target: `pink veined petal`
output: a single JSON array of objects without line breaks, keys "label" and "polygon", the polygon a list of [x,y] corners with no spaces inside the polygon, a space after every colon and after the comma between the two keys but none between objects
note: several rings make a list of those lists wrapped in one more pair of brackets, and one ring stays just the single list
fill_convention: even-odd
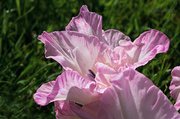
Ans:
[{"label": "pink veined petal", "polygon": [[172,79],[171,83],[169,88],[171,92],[170,91],[171,96],[175,99],[176,103],[175,102],[174,107],[177,109],[175,110],[179,110],[180,108],[180,66],[178,66],[174,68],[171,73]]},{"label": "pink veined petal", "polygon": [[156,54],[166,52],[168,50],[169,46],[169,40],[167,36],[163,33],[159,31],[152,29],[154,30],[147,31],[141,34],[133,43],[129,41],[121,40],[119,43],[120,46],[124,48],[126,52],[129,56],[129,60],[128,60],[133,66],[131,67],[136,68],[140,66],[144,65],[150,60],[154,58]]},{"label": "pink veined petal", "polygon": [[136,44],[143,43],[145,44],[142,49],[143,50],[143,54],[141,54],[141,58],[142,57],[147,54],[144,53],[147,53],[153,49],[156,49],[158,54],[159,53],[165,52],[169,49],[169,45],[170,43],[168,38],[164,33],[154,29],[153,30],[147,31],[141,34],[134,42]]},{"label": "pink veined petal", "polygon": [[83,5],[80,10],[80,12],[78,16],[72,18],[72,19],[68,25],[66,26],[66,30],[69,31],[74,31],[88,35],[93,35],[98,37],[100,41],[105,42],[106,42],[102,37],[102,16],[97,14],[94,12],[89,12],[89,11],[86,5]]},{"label": "pink veined petal", "polygon": [[65,71],[59,76],[57,78],[53,86],[54,87],[49,88],[46,83],[40,87],[34,95],[34,99],[36,102],[38,104],[42,106],[46,105],[51,102],[55,101],[68,100],[76,102],[83,105],[94,101],[98,100],[100,95],[96,92],[92,91],[95,89],[96,85],[93,81],[88,81],[90,80],[85,79],[76,72],[72,71]]},{"label": "pink veined petal", "polygon": [[92,69],[96,59],[98,56],[100,49],[102,49],[99,41],[96,37],[90,36],[75,32],[69,31],[60,31],[62,32],[54,31],[56,32],[49,33],[43,32],[43,34],[38,37],[45,45],[45,54],[46,58],[51,58],[55,60],[61,64],[65,70],[72,69],[70,70],[74,70],[78,72],[83,76],[88,73],[88,69]]},{"label": "pink veined petal", "polygon": [[108,46],[109,45],[115,48],[115,47],[119,46],[119,41],[121,40],[125,40],[130,41],[130,38],[123,33],[117,30],[113,29],[110,29],[105,31],[105,36],[104,36],[107,42],[108,42]]},{"label": "pink veined petal", "polygon": [[163,92],[158,88],[146,77],[133,69],[126,69],[121,73],[111,79],[112,86],[107,89],[104,93],[100,101],[99,118],[100,119],[179,119],[180,117],[179,113],[176,110]]},{"label": "pink veined petal", "polygon": [[40,105],[41,105],[41,102],[43,104],[47,102],[50,102],[51,99],[49,98],[44,98],[42,97],[47,97],[53,90],[53,89],[55,82],[56,81],[50,81],[50,82],[43,84],[37,91],[34,95],[33,97],[36,103]]}]

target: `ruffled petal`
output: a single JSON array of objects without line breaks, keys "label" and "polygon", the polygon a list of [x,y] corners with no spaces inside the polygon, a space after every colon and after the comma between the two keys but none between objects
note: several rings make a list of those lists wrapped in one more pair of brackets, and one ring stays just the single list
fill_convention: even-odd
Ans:
[{"label": "ruffled petal", "polygon": [[133,68],[136,68],[140,66],[144,65],[150,60],[154,58],[156,54],[160,53],[165,52],[168,50],[169,46],[169,40],[167,36],[161,32],[153,29],[154,30],[147,31],[141,34],[133,43],[129,41],[123,40],[122,39],[119,43],[120,46],[124,48],[128,56],[128,63],[132,65]]},{"label": "ruffled petal", "polygon": [[68,100],[76,102],[83,105],[83,104],[87,104],[91,102],[95,101],[99,99],[99,95],[98,93],[93,91],[95,89],[96,85],[95,83],[86,79],[85,79],[76,72],[70,71],[66,71],[61,74],[61,75],[57,77],[56,81],[55,81],[53,86],[51,86],[51,88],[45,84],[40,87],[34,95],[34,99],[36,102],[38,104],[43,106],[46,105],[51,102],[55,101]]},{"label": "ruffled petal", "polygon": [[78,72],[83,76],[88,73],[88,69],[92,69],[92,68],[99,53],[101,48],[100,49],[101,46],[99,41],[96,37],[90,36],[75,32],[67,31],[60,31],[62,32],[54,31],[56,32],[49,33],[43,32],[43,34],[38,37],[45,45],[45,54],[46,58],[51,58],[55,60],[61,64],[65,70],[66,70],[70,69]]},{"label": "ruffled petal", "polygon": [[176,103],[175,102],[174,106],[178,111],[180,108],[180,66],[178,66],[174,68],[171,73],[172,79],[169,89],[172,91],[170,93],[173,98],[175,99]]},{"label": "ruffled petal", "polygon": [[47,102],[50,102],[51,99],[49,98],[44,98],[42,97],[47,97],[53,90],[53,89],[55,82],[56,81],[50,81],[50,82],[43,84],[37,91],[34,95],[33,97],[36,103],[41,105],[41,102],[43,104]]},{"label": "ruffled petal", "polygon": [[156,87],[148,78],[136,71],[132,69],[126,69],[115,77],[111,79],[112,86],[107,89],[104,93],[100,101],[99,118],[100,119],[179,119],[180,117],[179,113],[175,109],[172,104],[159,88]]},{"label": "ruffled petal", "polygon": [[86,5],[83,5],[80,10],[80,12],[78,16],[72,18],[72,19],[68,25],[66,26],[66,30],[69,31],[74,31],[88,35],[93,35],[98,37],[99,39],[100,40],[106,42],[104,41],[106,40],[102,39],[102,16],[97,14],[94,12],[89,12],[89,11]]},{"label": "ruffled petal", "polygon": [[118,46],[114,48],[110,47],[109,47],[102,51],[97,59],[97,62],[100,62],[112,68],[116,71],[120,72],[120,70],[123,70],[128,67],[129,61],[128,55],[123,47]]},{"label": "ruffled petal", "polygon": [[108,46],[109,45],[115,48],[115,47],[119,46],[119,41],[121,40],[125,40],[130,41],[130,38],[123,33],[117,30],[113,29],[110,29],[105,31],[105,36],[104,36],[106,41],[108,42]]}]

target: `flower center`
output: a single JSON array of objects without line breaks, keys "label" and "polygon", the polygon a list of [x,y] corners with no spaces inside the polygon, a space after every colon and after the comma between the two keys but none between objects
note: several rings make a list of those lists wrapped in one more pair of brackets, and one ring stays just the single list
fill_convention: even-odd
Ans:
[{"label": "flower center", "polygon": [[91,80],[94,81],[94,80],[96,76],[94,72],[90,69],[88,71],[89,73],[85,75]]}]

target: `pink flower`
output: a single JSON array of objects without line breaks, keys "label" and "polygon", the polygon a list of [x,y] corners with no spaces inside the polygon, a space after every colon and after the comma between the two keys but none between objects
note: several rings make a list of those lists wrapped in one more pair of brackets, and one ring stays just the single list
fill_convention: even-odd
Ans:
[{"label": "pink flower", "polygon": [[[147,31],[141,34],[138,38],[131,42],[129,37],[125,35],[121,32],[117,30],[111,29],[106,31],[102,30],[102,16],[99,15],[93,12],[89,12],[87,6],[83,5],[80,10],[79,16],[72,18],[72,19],[66,28],[66,31],[57,31],[50,33],[43,32],[43,34],[38,37],[45,45],[45,54],[46,58],[51,58],[55,60],[61,64],[65,70],[71,70],[76,71],[85,78],[89,77],[89,79],[94,80],[102,87],[106,87],[110,86],[109,79],[112,75],[117,73],[128,67],[134,68],[134,69],[140,66],[144,65],[150,60],[154,58],[157,53],[161,53],[167,51],[169,47],[169,40],[167,36],[161,32],[153,29],[154,30]],[[92,71],[96,76],[92,77]]]},{"label": "pink flower", "polygon": [[[180,115],[179,114],[163,92],[158,88],[146,77],[133,69],[127,69],[124,70],[120,73],[110,79],[111,85],[102,95],[96,91],[96,86],[95,82],[85,79],[76,72],[72,71],[66,71],[55,80],[57,81],[52,81],[48,83],[44,84],[39,88],[34,96],[35,101],[40,105],[45,105],[51,102],[55,102],[55,106],[56,116],[57,119],[179,119]],[[73,102],[83,105],[82,107],[78,106]]]},{"label": "pink flower", "polygon": [[180,66],[178,66],[174,68],[171,73],[172,79],[171,83],[169,88],[171,92],[170,91],[171,96],[175,99],[176,103],[175,102],[174,106],[178,111],[180,108]]},{"label": "pink flower", "polygon": [[[65,70],[61,75],[57,77],[56,81],[52,81],[42,85],[33,96],[37,104],[44,106],[51,102],[55,103],[56,118],[69,119],[109,119],[117,117],[120,119],[132,119],[129,114],[133,114],[135,119],[147,118],[146,114],[154,114],[154,118],[158,119],[171,117],[171,119],[176,119],[178,114],[167,98],[158,88],[153,85],[151,81],[136,71],[134,69],[145,64],[154,57],[158,53],[166,52],[169,47],[169,40],[166,35],[159,31],[155,30],[147,31],[143,33],[133,42],[131,42],[129,37],[117,30],[111,29],[106,31],[102,30],[102,16],[88,10],[87,6],[82,6],[79,15],[73,18],[66,28],[66,31],[57,31],[50,33],[43,32],[43,34],[38,37],[45,45],[45,54],[46,58],[51,58],[60,63]],[[82,105],[81,107],[74,103]],[[166,109],[160,106],[167,107]],[[156,98],[149,98],[153,96]],[[126,97],[122,97],[123,94]]]}]

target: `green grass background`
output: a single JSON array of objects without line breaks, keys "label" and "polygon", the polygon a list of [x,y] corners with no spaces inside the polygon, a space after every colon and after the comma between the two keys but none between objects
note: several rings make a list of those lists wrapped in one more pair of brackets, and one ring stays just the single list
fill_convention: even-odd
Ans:
[{"label": "green grass background", "polygon": [[99,0],[101,1],[93,0],[38,0],[1,0],[0,3],[0,119],[51,119],[55,118],[53,103],[43,107],[37,105],[33,99],[33,95],[39,86],[51,80],[55,80],[58,75],[61,74],[62,70],[61,66],[52,59],[45,59],[44,54],[44,45],[37,39],[37,35],[41,34],[44,31],[51,32],[57,30],[64,30],[66,25],[68,24],[72,17],[78,15],[80,7],[84,4],[88,5],[89,10],[97,13],[103,16],[103,30],[112,29],[117,29],[129,36],[133,40],[146,30],[155,29],[162,31],[169,37],[171,45],[167,53],[159,54],[151,61],[148,64],[137,69],[153,81],[155,85],[159,87],[174,104],[173,98],[170,98],[168,86],[171,80],[171,75],[170,75],[172,68],[180,64],[180,47],[180,1],[176,0]]}]

